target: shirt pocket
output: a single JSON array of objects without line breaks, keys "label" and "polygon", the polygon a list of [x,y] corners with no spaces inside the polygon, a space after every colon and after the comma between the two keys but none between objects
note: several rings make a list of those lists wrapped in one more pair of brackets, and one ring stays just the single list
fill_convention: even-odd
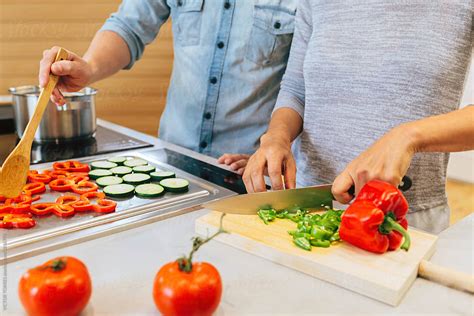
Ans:
[{"label": "shirt pocket", "polygon": [[247,44],[246,57],[249,60],[259,65],[269,65],[286,61],[288,57],[294,31],[295,25],[296,1],[292,0],[283,1],[275,0],[255,0],[254,11],[254,17],[249,39]]},{"label": "shirt pocket", "polygon": [[200,41],[202,18],[202,11],[204,3],[204,0],[168,0],[167,2],[170,7],[173,27],[173,33],[174,41],[180,46],[191,46],[198,45]]}]

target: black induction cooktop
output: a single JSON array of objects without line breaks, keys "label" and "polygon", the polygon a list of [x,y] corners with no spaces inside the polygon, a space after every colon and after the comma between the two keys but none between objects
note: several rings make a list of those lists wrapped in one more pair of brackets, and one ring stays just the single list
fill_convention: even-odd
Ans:
[{"label": "black induction cooktop", "polygon": [[161,148],[154,150],[148,151],[144,154],[151,157],[156,160],[166,163],[180,169],[193,175],[240,194],[247,193],[241,176],[233,172],[191,157],[166,148]]},{"label": "black induction cooktop", "polygon": [[[71,142],[32,144],[31,163],[34,164],[63,160],[109,153],[140,148],[152,147],[153,145],[131,137],[101,126],[98,126],[94,137],[82,140],[76,140]],[[18,141],[16,134],[3,134],[0,138],[0,162],[2,163],[8,154],[14,147]]]}]

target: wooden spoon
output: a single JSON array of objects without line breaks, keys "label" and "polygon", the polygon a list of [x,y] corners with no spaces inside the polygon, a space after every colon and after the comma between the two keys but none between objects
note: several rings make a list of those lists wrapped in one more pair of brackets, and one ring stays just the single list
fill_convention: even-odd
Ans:
[{"label": "wooden spoon", "polygon": [[[17,196],[21,193],[22,189],[26,182],[30,164],[30,158],[33,139],[47,105],[48,105],[51,94],[57,83],[59,78],[52,74],[50,74],[48,83],[45,88],[41,91],[35,110],[30,120],[20,141],[7,158],[0,170],[0,194],[8,198],[12,198]],[[54,62],[67,59],[68,54],[66,50],[60,48]]]}]

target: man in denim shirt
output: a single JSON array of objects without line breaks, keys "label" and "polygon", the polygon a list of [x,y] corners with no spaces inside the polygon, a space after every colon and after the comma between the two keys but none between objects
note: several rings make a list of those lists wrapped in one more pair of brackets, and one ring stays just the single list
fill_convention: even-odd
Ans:
[{"label": "man in denim shirt", "polygon": [[76,91],[94,82],[105,78],[124,68],[129,69],[142,56],[145,46],[155,39],[162,25],[171,15],[174,40],[174,63],[165,111],[161,119],[159,135],[161,139],[216,157],[228,152],[250,154],[254,152],[259,142],[259,138],[265,131],[276,100],[282,76],[285,70],[294,29],[294,22],[297,0],[129,0],[124,0],[117,12],[112,14],[95,36],[88,50],[82,58],[70,51],[68,61],[61,61],[52,65],[57,48],[45,51],[40,70],[40,86],[47,84],[49,71],[61,77],[58,87],[53,93],[52,100],[60,105],[64,101],[60,91]]}]

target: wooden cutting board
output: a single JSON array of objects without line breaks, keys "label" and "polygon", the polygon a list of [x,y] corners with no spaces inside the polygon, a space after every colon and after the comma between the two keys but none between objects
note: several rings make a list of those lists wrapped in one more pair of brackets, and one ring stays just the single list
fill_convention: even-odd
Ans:
[{"label": "wooden cutting board", "polygon": [[[398,304],[417,277],[419,264],[422,259],[428,260],[435,251],[437,237],[414,229],[409,229],[412,241],[411,247],[408,252],[401,250],[389,252],[382,255],[373,254],[342,242],[329,248],[314,248],[311,252],[296,247],[287,231],[295,229],[296,224],[288,220],[278,220],[266,226],[257,216],[239,215],[233,215],[227,214],[224,219],[224,229],[230,233],[217,235],[216,240],[277,263],[305,273],[317,278],[337,285],[394,306]],[[211,212],[196,220],[195,227],[197,234],[204,236],[210,235],[218,230],[221,213]]]}]

